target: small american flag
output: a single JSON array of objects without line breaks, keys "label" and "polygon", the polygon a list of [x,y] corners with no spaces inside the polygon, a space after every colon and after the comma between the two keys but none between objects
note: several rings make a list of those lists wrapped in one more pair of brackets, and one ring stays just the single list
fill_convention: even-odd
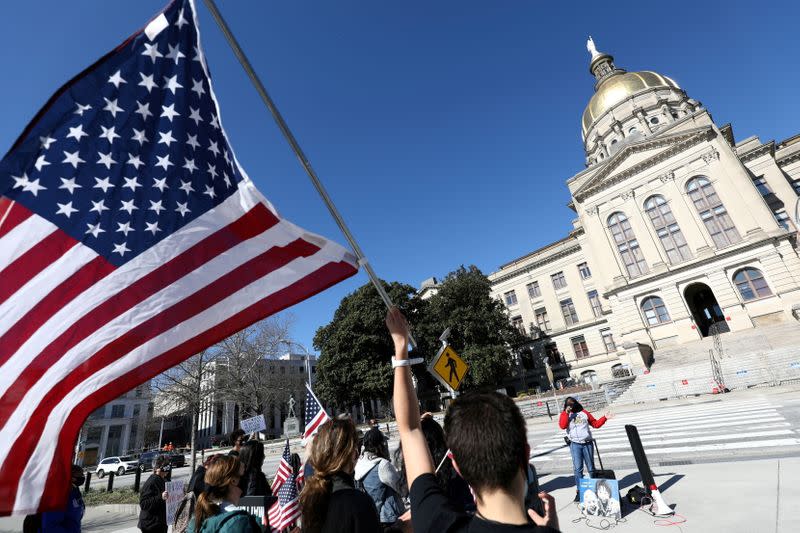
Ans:
[{"label": "small american flag", "polygon": [[305,429],[303,439],[308,439],[316,433],[320,426],[330,419],[323,407],[312,391],[310,385],[306,383],[307,391],[305,405]]},{"label": "small american flag", "polygon": [[58,90],[31,122],[0,163],[0,413],[0,515],[31,513],[59,509],[67,495],[73,451],[79,429],[92,411],[179,362],[243,328],[355,274],[355,258],[343,248],[285,221],[255,187],[235,157],[224,130],[199,39],[194,0],[176,0],[145,27]]},{"label": "small american flag", "polygon": [[293,472],[291,465],[291,455],[289,443],[289,440],[287,439],[285,448],[274,479],[272,485],[271,489],[274,495],[278,491],[284,483]]},{"label": "small american flag", "polygon": [[269,511],[269,522],[271,530],[275,532],[285,529],[300,518],[301,512],[299,501],[298,492],[294,475],[290,474],[285,483],[283,483],[277,494],[279,500],[273,504]]}]

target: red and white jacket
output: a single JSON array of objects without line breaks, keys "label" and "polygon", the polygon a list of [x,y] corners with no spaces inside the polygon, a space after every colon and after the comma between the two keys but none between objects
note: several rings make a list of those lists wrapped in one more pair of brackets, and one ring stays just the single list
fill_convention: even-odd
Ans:
[{"label": "red and white jacket", "polygon": [[559,418],[559,427],[566,430],[570,441],[577,443],[584,443],[590,441],[592,438],[590,427],[597,429],[603,426],[608,419],[604,416],[597,420],[588,411],[583,410],[577,413],[569,413],[562,411]]}]

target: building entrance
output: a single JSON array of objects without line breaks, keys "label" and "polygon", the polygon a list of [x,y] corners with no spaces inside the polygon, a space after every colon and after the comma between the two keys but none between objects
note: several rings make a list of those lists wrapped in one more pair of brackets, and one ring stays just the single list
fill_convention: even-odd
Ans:
[{"label": "building entrance", "polygon": [[720,333],[730,331],[723,313],[711,289],[706,285],[702,283],[695,283],[688,286],[684,292],[684,296],[696,325],[702,337],[709,336],[712,324],[717,324],[717,329]]}]

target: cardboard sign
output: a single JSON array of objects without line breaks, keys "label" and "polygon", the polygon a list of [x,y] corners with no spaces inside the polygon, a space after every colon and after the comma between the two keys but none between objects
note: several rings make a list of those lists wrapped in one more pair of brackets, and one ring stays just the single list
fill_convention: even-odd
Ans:
[{"label": "cardboard sign", "polygon": [[618,481],[613,479],[603,479],[581,478],[579,485],[580,502],[579,509],[584,516],[591,517],[613,518],[619,520],[621,517],[621,510],[619,492]]},{"label": "cardboard sign", "polygon": [[469,365],[462,359],[458,355],[450,346],[444,346],[430,363],[429,370],[437,380],[454,391],[458,389],[460,385],[463,381],[469,369]]},{"label": "cardboard sign", "polygon": [[175,515],[180,503],[184,497],[184,490],[185,480],[180,480],[178,481],[170,481],[165,483],[165,489],[168,493],[168,497],[166,503],[167,524],[171,525],[174,523]]},{"label": "cardboard sign", "polygon": [[266,425],[264,416],[262,414],[251,418],[241,420],[240,426],[242,430],[249,434],[260,431],[266,431]]}]

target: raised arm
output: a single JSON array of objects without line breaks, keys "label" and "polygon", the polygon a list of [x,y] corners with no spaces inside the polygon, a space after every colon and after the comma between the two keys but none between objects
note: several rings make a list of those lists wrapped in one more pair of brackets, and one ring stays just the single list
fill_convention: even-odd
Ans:
[{"label": "raised arm", "polygon": [[[394,369],[394,383],[393,404],[401,442],[408,486],[410,488],[417,477],[426,473],[434,473],[434,465],[425,439],[421,429],[419,405],[413,385],[410,366],[401,366]],[[408,360],[408,343],[409,329],[405,317],[397,308],[393,307],[387,313],[386,322],[395,346],[395,360]]]}]

